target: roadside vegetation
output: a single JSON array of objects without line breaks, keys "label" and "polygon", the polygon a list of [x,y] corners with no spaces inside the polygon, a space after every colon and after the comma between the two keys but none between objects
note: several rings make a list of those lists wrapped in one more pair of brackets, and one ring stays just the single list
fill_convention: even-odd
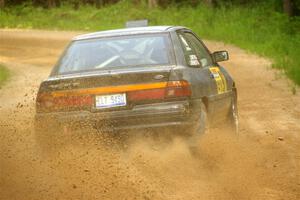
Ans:
[{"label": "roadside vegetation", "polygon": [[2,65],[0,65],[0,88],[1,88],[5,81],[8,79],[9,75],[9,71]]},{"label": "roadside vegetation", "polygon": [[129,20],[144,19],[149,19],[150,25],[179,25],[186,26],[192,29],[203,38],[234,44],[242,48],[269,58],[274,62],[273,67],[282,69],[289,78],[293,80],[296,84],[300,85],[300,17],[285,15],[276,0],[266,1],[244,5],[228,4],[220,4],[217,6],[212,6],[202,3],[196,5],[186,4],[178,4],[174,3],[167,6],[151,6],[145,1],[134,1],[124,0],[117,3],[105,5],[100,8],[87,4],[77,7],[72,4],[66,3],[54,8],[48,9],[37,6],[33,6],[29,3],[4,7],[0,12],[0,28],[16,28],[68,30],[76,30],[91,31],[104,30],[124,27],[125,22]]}]

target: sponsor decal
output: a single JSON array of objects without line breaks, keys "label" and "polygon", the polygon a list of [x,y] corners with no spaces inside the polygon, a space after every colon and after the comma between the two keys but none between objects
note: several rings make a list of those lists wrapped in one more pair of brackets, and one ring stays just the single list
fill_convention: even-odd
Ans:
[{"label": "sponsor decal", "polygon": [[209,69],[211,73],[212,79],[213,77],[216,82],[218,95],[219,94],[221,94],[227,91],[227,83],[225,78],[223,74],[220,70],[219,67],[210,67]]},{"label": "sponsor decal", "polygon": [[193,66],[197,66],[200,65],[199,61],[196,55],[189,55],[189,65]]},{"label": "sponsor decal", "polygon": [[186,51],[191,51],[192,50],[188,43],[182,35],[179,35],[181,40],[182,40],[183,43],[185,47]]}]

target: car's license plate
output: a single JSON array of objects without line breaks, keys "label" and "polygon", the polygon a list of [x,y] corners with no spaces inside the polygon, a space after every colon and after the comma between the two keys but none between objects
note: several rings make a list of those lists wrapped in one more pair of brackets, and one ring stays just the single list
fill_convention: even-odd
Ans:
[{"label": "car's license plate", "polygon": [[97,95],[95,98],[95,104],[96,108],[106,108],[122,106],[126,106],[126,95],[124,92],[123,94],[119,94],[105,95]]}]

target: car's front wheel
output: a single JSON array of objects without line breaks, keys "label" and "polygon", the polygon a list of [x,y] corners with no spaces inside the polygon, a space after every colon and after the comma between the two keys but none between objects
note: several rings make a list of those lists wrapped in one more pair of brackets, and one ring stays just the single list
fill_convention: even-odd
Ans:
[{"label": "car's front wheel", "polygon": [[237,92],[235,91],[233,91],[233,94],[231,100],[231,105],[230,110],[228,116],[228,120],[230,131],[233,133],[238,134],[238,128],[239,122],[238,115],[237,98]]}]

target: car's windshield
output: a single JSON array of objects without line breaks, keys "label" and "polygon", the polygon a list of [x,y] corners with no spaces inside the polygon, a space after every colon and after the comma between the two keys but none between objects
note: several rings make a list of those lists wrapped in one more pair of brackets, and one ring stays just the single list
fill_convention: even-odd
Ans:
[{"label": "car's windshield", "polygon": [[149,65],[164,65],[169,64],[170,60],[169,58],[168,37],[166,34],[153,34],[149,35],[139,35],[97,39],[74,41],[60,60],[58,64],[57,74],[62,74],[80,71],[85,71],[103,69],[108,69],[118,67],[125,67]]}]

